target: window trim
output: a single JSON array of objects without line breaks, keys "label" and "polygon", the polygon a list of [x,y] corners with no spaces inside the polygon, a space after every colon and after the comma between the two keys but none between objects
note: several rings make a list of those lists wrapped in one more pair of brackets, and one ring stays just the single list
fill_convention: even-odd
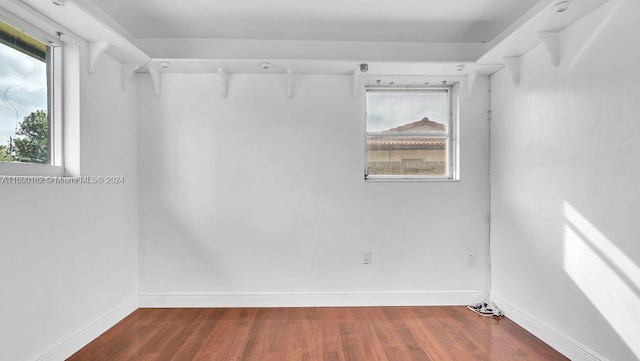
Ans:
[{"label": "window trim", "polygon": [[[459,119],[457,106],[458,104],[458,81],[448,85],[436,86],[395,86],[365,85],[364,108],[364,176],[363,178],[365,182],[455,182],[460,180],[459,175],[459,146],[458,137]],[[380,134],[375,132],[367,133],[367,108],[366,95],[368,91],[397,93],[408,92],[406,93],[424,91],[447,91],[447,131],[429,134],[430,137],[437,138],[439,137],[447,139],[447,174],[443,176],[423,175],[369,175],[367,161],[367,139],[370,134]],[[404,133],[384,133],[384,135],[389,136],[411,137],[417,135]]]},{"label": "window trim", "polygon": [[48,33],[41,28],[26,21],[8,12],[2,12],[0,16],[0,20],[50,47],[50,63],[47,67],[51,81],[48,92],[48,106],[47,113],[49,124],[50,147],[49,164],[41,164],[14,162],[0,162],[0,175],[17,176],[62,176],[64,172],[64,155],[63,132],[64,128],[63,117],[63,96],[64,92],[63,81],[64,77],[63,68],[63,42]]}]

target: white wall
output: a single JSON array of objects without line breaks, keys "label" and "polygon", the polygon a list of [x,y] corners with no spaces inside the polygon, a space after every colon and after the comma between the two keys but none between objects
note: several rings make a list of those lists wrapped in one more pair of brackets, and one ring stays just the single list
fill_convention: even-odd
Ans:
[{"label": "white wall", "polygon": [[[541,45],[521,58],[521,84],[514,86],[506,69],[492,76],[493,99],[492,146],[492,209],[493,289],[498,303],[529,318],[531,325],[546,326],[551,333],[583,345],[611,360],[632,360],[640,358],[640,244],[637,239],[640,232],[640,120],[640,78],[635,70],[640,62],[640,23],[637,19],[640,3],[632,0],[613,0],[561,33],[560,67],[551,66],[545,47]],[[579,361],[587,353],[557,342],[556,347]]]},{"label": "white wall", "polygon": [[66,184],[38,185],[0,185],[0,197],[3,210],[0,225],[2,232],[0,244],[0,360],[32,360],[42,357],[53,360],[64,359],[109,325],[109,321],[117,321],[137,305],[137,190],[136,157],[136,87],[133,83],[128,90],[122,92],[120,84],[120,63],[104,55],[99,62],[95,75],[87,75],[84,67],[80,128],[80,158],[82,174],[94,176],[124,176],[126,183],[121,185],[88,185]]},{"label": "white wall", "polygon": [[[488,193],[488,125],[486,119],[488,77],[478,79],[476,97],[470,102],[461,96],[462,181],[453,183],[367,183],[363,182],[364,112],[363,95],[356,101],[351,96],[351,77],[336,75],[296,75],[294,99],[287,99],[284,75],[231,75],[228,98],[221,98],[217,74],[163,74],[161,97],[155,97],[149,78],[140,78],[139,90],[140,280],[142,306],[334,304],[454,302],[459,304],[483,298],[477,290],[485,289]],[[467,253],[478,253],[478,267],[467,267]],[[361,264],[362,250],[372,250],[372,265]],[[378,301],[367,296],[373,293]]]}]

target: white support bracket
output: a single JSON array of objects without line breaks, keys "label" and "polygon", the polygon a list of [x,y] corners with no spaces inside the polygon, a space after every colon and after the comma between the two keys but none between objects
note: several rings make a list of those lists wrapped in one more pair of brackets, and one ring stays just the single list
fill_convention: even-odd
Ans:
[{"label": "white support bracket", "polygon": [[151,76],[154,87],[154,92],[156,96],[160,96],[161,92],[161,75],[159,71],[154,68],[148,68],[149,72]]},{"label": "white support bracket", "polygon": [[503,60],[505,65],[509,70],[511,74],[514,85],[518,85],[520,81],[520,70],[519,57],[517,56],[506,56],[508,57],[503,57]]},{"label": "white support bracket", "polygon": [[228,94],[227,89],[227,74],[225,70],[219,66],[218,71],[218,72],[220,80],[220,84],[221,96],[224,98],[226,98]]},{"label": "white support bracket", "polygon": [[294,76],[292,69],[288,68],[286,69],[287,83],[287,94],[288,98],[292,98],[293,96]]},{"label": "white support bracket", "polygon": [[89,63],[88,66],[88,70],[89,74],[95,73],[96,65],[99,59],[103,52],[109,48],[109,43],[103,42],[88,42],[88,59]]},{"label": "white support bracket", "polygon": [[473,93],[475,81],[479,73],[476,69],[467,75],[467,99],[471,99],[473,95]]},{"label": "white support bracket", "polygon": [[139,64],[131,63],[122,63],[121,66],[121,86],[124,91],[127,87],[129,81],[132,77],[134,72],[139,69],[140,65]]},{"label": "white support bracket", "polygon": [[547,50],[550,54],[551,60],[552,65],[559,66],[560,59],[559,58],[560,45],[559,42],[559,32],[539,32],[538,35],[539,39],[545,44]]},{"label": "white support bracket", "polygon": [[353,71],[352,82],[352,95],[353,99],[357,99],[358,95],[358,69],[356,69]]}]

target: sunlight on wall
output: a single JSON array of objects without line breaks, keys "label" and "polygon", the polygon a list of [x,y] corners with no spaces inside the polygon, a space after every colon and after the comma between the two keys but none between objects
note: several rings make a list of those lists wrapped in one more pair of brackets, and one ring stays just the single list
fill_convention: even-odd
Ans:
[{"label": "sunlight on wall", "polygon": [[606,319],[637,357],[640,358],[640,314],[640,268],[636,265],[604,235],[570,205],[565,202],[564,207],[564,214],[566,221],[564,233],[564,264],[565,270],[598,310]]},{"label": "sunlight on wall", "polygon": [[612,20],[623,0],[619,0],[613,7],[605,17],[601,20],[599,25],[593,30],[588,40],[584,41],[583,44],[576,54],[576,55],[571,63],[568,68],[571,70],[583,57],[585,55],[586,51],[590,49],[594,42],[594,41],[598,39],[599,35],[607,26]]}]

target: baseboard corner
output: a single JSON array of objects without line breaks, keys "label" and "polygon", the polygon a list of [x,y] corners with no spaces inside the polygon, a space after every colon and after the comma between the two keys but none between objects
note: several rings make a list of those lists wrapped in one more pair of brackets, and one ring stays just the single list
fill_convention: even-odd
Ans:
[{"label": "baseboard corner", "polygon": [[546,323],[530,313],[522,309],[499,295],[492,295],[491,297],[493,302],[506,316],[517,324],[573,361],[608,361],[607,359],[589,348]]},{"label": "baseboard corner", "polygon": [[129,299],[112,309],[92,324],[77,333],[55,348],[38,358],[37,361],[57,361],[66,359],[106,331],[135,311],[138,307],[138,296]]}]

